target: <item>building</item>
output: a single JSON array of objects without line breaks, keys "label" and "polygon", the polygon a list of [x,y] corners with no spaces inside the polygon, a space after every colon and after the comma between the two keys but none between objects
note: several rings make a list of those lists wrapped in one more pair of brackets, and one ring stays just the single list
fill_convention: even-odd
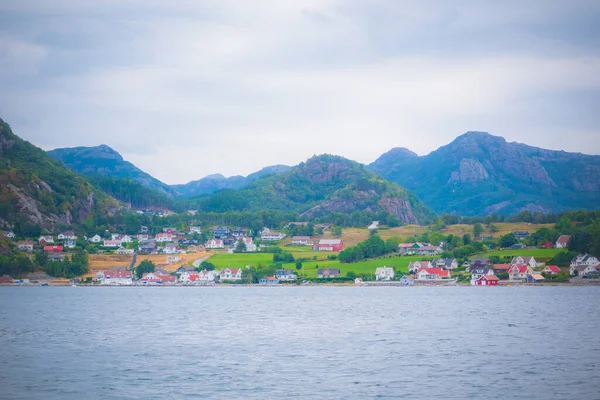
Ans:
[{"label": "building", "polygon": [[14,281],[13,278],[8,275],[3,275],[1,276],[0,277],[0,284],[6,285],[9,284],[13,284]]},{"label": "building", "polygon": [[219,226],[215,228],[214,228],[212,232],[214,238],[217,239],[223,239],[229,237],[230,233],[230,231],[227,226]]},{"label": "building", "polygon": [[44,252],[48,253],[50,252],[59,253],[63,251],[63,246],[54,246],[48,245],[43,247]]},{"label": "building", "polygon": [[64,247],[72,249],[76,247],[76,241],[74,240],[66,240],[64,243]]},{"label": "building", "polygon": [[512,232],[516,239],[521,240],[522,240],[530,236],[530,233],[527,231],[516,231]]},{"label": "building", "polygon": [[406,275],[402,277],[401,277],[399,282],[400,282],[401,285],[404,285],[409,286],[414,284],[414,280],[411,276],[407,275]]},{"label": "building", "polygon": [[158,242],[172,242],[173,240],[173,233],[169,233],[163,232],[164,233],[160,233],[156,234],[155,239]]},{"label": "building", "polygon": [[99,243],[103,241],[102,237],[97,234],[96,234],[92,237],[91,237],[89,241],[93,243]]},{"label": "building", "polygon": [[401,255],[402,254],[412,253],[414,250],[413,245],[414,247],[415,243],[400,243],[398,246],[398,251]]},{"label": "building", "polygon": [[503,273],[507,273],[508,275],[510,268],[513,266],[510,264],[495,264],[494,263],[493,268],[496,274]]},{"label": "building", "polygon": [[241,280],[242,278],[242,273],[241,269],[237,268],[225,268],[220,271],[219,274],[221,280]]},{"label": "building", "polygon": [[317,278],[338,278],[341,274],[340,269],[334,268],[326,268],[322,269],[318,269],[317,276]]},{"label": "building", "polygon": [[531,269],[535,269],[537,267],[537,263],[534,257],[532,256],[517,256],[512,258],[511,265],[528,265]]},{"label": "building", "polygon": [[101,284],[106,285],[133,285],[133,277],[132,272],[124,269],[116,269],[114,270],[104,270],[100,271],[96,274],[96,278]]},{"label": "building", "polygon": [[375,230],[379,228],[379,221],[372,221],[372,222],[368,227],[369,230]]},{"label": "building", "polygon": [[417,272],[417,276],[416,280],[422,281],[425,280],[435,280],[450,279],[450,271],[439,268],[422,268]]},{"label": "building", "polygon": [[363,283],[363,279],[361,277],[357,277],[356,279],[355,277],[354,283],[358,285],[364,284]]},{"label": "building", "polygon": [[377,267],[375,272],[375,276],[377,281],[388,281],[393,280],[395,275],[394,270],[392,267],[388,267],[384,266],[382,267]]},{"label": "building", "polygon": [[264,241],[279,241],[285,238],[287,236],[283,233],[282,233],[274,231],[265,231],[261,232],[261,240]]},{"label": "building", "polygon": [[220,249],[224,248],[224,243],[222,239],[209,239],[205,244],[205,248],[208,249]]},{"label": "building", "polygon": [[526,279],[528,275],[532,274],[533,272],[532,268],[527,265],[514,265],[510,268],[509,273],[509,279],[512,281],[522,281]]},{"label": "building", "polygon": [[67,232],[63,232],[58,235],[58,240],[68,240],[66,239],[75,240],[76,238],[76,237],[73,231],[65,231]]},{"label": "building", "polygon": [[150,239],[150,238],[149,234],[145,233],[140,233],[136,235],[138,242],[149,241]]},{"label": "building", "polygon": [[149,241],[138,245],[138,247],[140,252],[145,253],[151,253],[155,251],[157,246],[155,241]]},{"label": "building", "polygon": [[203,270],[198,274],[200,275],[199,280],[201,282],[209,283],[210,282],[214,282],[218,276],[218,271],[213,271]]},{"label": "building", "polygon": [[543,273],[552,274],[552,275],[561,273],[561,271],[559,267],[554,265],[548,265],[550,266],[546,266],[543,270]]},{"label": "building", "polygon": [[141,279],[138,280],[139,284],[146,285],[159,285],[163,284],[163,282],[162,278],[157,275],[156,274],[151,272],[152,273],[144,273]]},{"label": "building", "polygon": [[275,275],[274,275],[278,280],[283,282],[290,281],[294,281],[297,279],[297,275],[290,269],[279,269],[275,271]]},{"label": "building", "polygon": [[458,267],[458,261],[454,258],[436,258],[431,261],[431,265],[432,267],[441,268],[448,270],[453,270]]},{"label": "building", "polygon": [[4,231],[3,233],[5,237],[12,239],[13,239],[17,236],[13,233],[15,232],[9,231]]},{"label": "building", "polygon": [[487,267],[480,267],[472,268],[470,272],[471,274],[471,285],[477,285],[477,281],[479,281],[482,277],[486,276],[490,276],[494,275],[494,271],[492,268],[485,266]]},{"label": "building", "polygon": [[248,236],[249,233],[247,229],[244,229],[239,227],[234,229],[233,228],[230,232],[230,235],[237,239],[239,238]]},{"label": "building", "polygon": [[342,251],[344,247],[343,246],[343,241],[340,239],[323,239],[319,241],[319,243],[314,245],[313,248],[314,251]]},{"label": "building", "polygon": [[119,247],[116,252],[116,254],[121,255],[130,255],[134,253],[136,251],[133,249],[128,249],[123,247]]},{"label": "building", "polygon": [[145,234],[149,232],[149,230],[147,226],[141,226],[139,232],[140,233]]},{"label": "building", "polygon": [[468,271],[469,273],[472,268],[480,267],[491,266],[492,262],[487,258],[476,258],[471,261],[470,261],[468,266],[466,269],[467,273]]},{"label": "building", "polygon": [[197,226],[190,226],[188,233],[191,234],[201,234],[202,232],[202,231],[201,227]]},{"label": "building", "polygon": [[571,236],[567,235],[560,235],[555,244],[555,247],[558,248],[567,248],[570,240],[571,238]]},{"label": "building", "polygon": [[600,265],[600,261],[595,257],[591,255],[587,254],[580,254],[574,258],[571,262],[570,267],[570,273],[573,277],[575,275],[584,276],[588,276],[596,273]]},{"label": "building", "polygon": [[167,228],[163,228],[163,233],[165,233],[173,235],[177,233],[177,230],[175,228],[169,227],[165,227]]},{"label": "building", "polygon": [[163,248],[163,253],[168,254],[176,254],[180,252],[180,251],[177,245],[173,243],[167,243]]},{"label": "building", "polygon": [[109,247],[116,248],[120,247],[122,243],[121,242],[120,240],[104,240],[103,242],[103,246],[105,247]]},{"label": "building", "polygon": [[189,283],[198,282],[200,279],[200,274],[194,270],[192,271],[186,271],[182,272],[179,276],[179,281],[183,283]]},{"label": "building", "polygon": [[484,275],[479,278],[479,279],[475,281],[474,285],[479,286],[498,286],[499,280],[497,276],[495,275]]},{"label": "building", "polygon": [[54,239],[53,236],[40,236],[38,243],[41,245],[49,244],[50,243],[54,243]]},{"label": "building", "polygon": [[19,251],[24,251],[31,252],[33,251],[34,243],[33,241],[29,240],[22,240],[17,242],[17,247]]},{"label": "building", "polygon": [[409,263],[408,268],[409,273],[413,274],[417,273],[419,269],[424,268],[433,268],[433,265],[428,261],[414,261]]},{"label": "building", "polygon": [[259,280],[259,284],[264,285],[275,285],[279,283],[279,280],[275,277],[267,277],[265,276]]},{"label": "building", "polygon": [[529,274],[526,279],[527,284],[532,283],[542,283],[545,279],[541,274],[537,274],[536,273],[532,274]]},{"label": "building", "polygon": [[312,242],[310,237],[308,236],[293,236],[291,242],[292,245],[302,245],[306,246],[313,245],[313,242]]},{"label": "building", "polygon": [[434,256],[442,253],[443,251],[442,247],[440,246],[434,246],[428,245],[430,246],[423,246],[415,250],[418,255],[425,256]]},{"label": "building", "polygon": [[255,252],[257,251],[257,247],[256,244],[253,243],[253,239],[249,237],[239,237],[239,238],[238,242],[240,240],[244,243],[246,251],[247,252]]}]

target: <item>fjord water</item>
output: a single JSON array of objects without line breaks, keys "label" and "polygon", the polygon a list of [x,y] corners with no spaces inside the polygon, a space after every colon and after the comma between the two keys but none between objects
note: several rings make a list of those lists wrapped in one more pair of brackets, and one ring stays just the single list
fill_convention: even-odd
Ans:
[{"label": "fjord water", "polygon": [[217,399],[348,398],[492,398],[587,399],[600,398],[600,318],[598,314],[599,287],[518,287],[486,288],[458,287],[404,288],[328,287],[258,288],[254,287],[192,288],[0,287],[0,398],[20,399],[207,398]]}]

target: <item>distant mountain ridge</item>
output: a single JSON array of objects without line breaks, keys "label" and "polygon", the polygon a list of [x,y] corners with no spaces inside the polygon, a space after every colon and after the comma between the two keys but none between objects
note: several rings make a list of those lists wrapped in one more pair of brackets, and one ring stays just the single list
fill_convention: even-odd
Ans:
[{"label": "distant mountain ridge", "polygon": [[211,194],[224,189],[239,189],[265,176],[289,171],[291,167],[283,165],[276,165],[266,167],[245,177],[239,175],[230,177],[226,177],[221,174],[212,174],[198,180],[192,181],[186,184],[172,185],[172,188],[178,192],[180,196],[187,197],[193,197],[207,194]]},{"label": "distant mountain ridge", "polygon": [[464,215],[483,215],[496,212],[508,215],[523,210],[553,212],[575,209],[594,209],[600,204],[600,156],[542,149],[518,143],[509,143],[503,138],[483,132],[467,132],[450,143],[427,155],[420,157],[405,149],[393,149],[384,154],[368,166],[374,172],[411,190],[437,213],[456,213]]},{"label": "distant mountain ridge", "polygon": [[122,156],[117,151],[106,145],[98,145],[100,146],[86,147],[60,148],[46,152],[53,158],[62,162],[68,167],[78,173],[89,176],[94,175],[105,175],[113,177],[130,179],[139,183],[146,188],[157,191],[165,195],[173,197],[177,194],[174,189],[138,168],[130,162],[124,160]]}]

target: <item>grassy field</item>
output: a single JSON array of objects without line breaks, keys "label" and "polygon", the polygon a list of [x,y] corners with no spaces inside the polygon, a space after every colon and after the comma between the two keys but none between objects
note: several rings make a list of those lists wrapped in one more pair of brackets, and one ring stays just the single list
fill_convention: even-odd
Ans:
[{"label": "grassy field", "polygon": [[[132,255],[93,255],[89,255],[89,272],[83,277],[94,276],[99,270],[108,269],[114,269],[120,267],[128,268],[132,261]],[[177,254],[176,256],[181,257],[180,261],[176,263],[165,265],[167,256],[166,254],[156,255],[138,255],[136,261],[136,267],[142,261],[147,259],[158,265],[162,265],[168,271],[174,271],[181,266],[189,263],[201,258],[210,256],[212,253],[192,253],[188,254]]]},{"label": "grassy field", "polygon": [[471,258],[496,256],[503,257],[528,256],[534,256],[537,260],[537,258],[544,259],[549,259],[553,257],[558,253],[566,251],[565,249],[540,249],[534,248],[532,249],[510,249],[502,250],[479,254],[471,257]]}]

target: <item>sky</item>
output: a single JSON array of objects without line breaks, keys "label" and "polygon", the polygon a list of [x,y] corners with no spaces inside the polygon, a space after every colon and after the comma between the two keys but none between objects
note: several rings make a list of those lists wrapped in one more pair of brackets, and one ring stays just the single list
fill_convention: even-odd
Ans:
[{"label": "sky", "polygon": [[214,173],[246,175],[270,164],[294,165],[316,154],[332,153],[368,164],[393,147],[405,147],[423,156],[470,130],[485,131],[509,140],[546,148],[600,155],[600,1],[561,0],[499,1],[260,0],[180,0],[174,3],[155,0],[31,0],[0,2],[0,117],[10,124],[16,134],[45,149],[108,144],[141,169],[169,184],[183,183]]}]

